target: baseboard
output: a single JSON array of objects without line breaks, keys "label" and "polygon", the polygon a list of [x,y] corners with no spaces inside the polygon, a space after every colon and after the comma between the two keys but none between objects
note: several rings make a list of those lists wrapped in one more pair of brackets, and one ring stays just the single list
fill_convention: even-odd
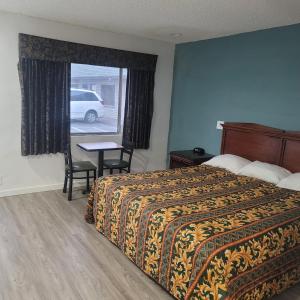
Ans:
[{"label": "baseboard", "polygon": [[[34,186],[19,188],[4,190],[0,191],[0,197],[5,197],[32,193],[48,191],[54,190],[58,190],[63,188],[63,184],[53,184],[49,185],[46,185]],[[76,187],[84,187],[85,185],[85,180],[77,180],[73,182],[73,186]],[[133,173],[137,172],[141,172],[141,171],[133,169],[132,171]],[[143,172],[146,170],[142,170]]]},{"label": "baseboard", "polygon": [[[63,185],[61,184],[50,184],[52,185],[47,185],[35,186],[20,188],[6,190],[0,191],[0,197],[5,197],[18,195],[34,193],[39,192],[49,191],[54,190],[58,190],[63,188]],[[81,186],[85,185],[83,184],[85,183],[77,181],[79,182],[74,182],[73,186],[76,187]]]}]

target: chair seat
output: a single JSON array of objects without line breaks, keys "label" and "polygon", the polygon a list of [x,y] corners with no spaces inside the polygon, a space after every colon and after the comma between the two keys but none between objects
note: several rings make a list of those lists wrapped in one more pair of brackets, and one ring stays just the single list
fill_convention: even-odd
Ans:
[{"label": "chair seat", "polygon": [[119,169],[128,168],[129,164],[127,161],[116,159],[111,159],[109,160],[104,160],[103,164],[104,166],[105,167],[109,169]]},{"label": "chair seat", "polygon": [[[73,162],[73,171],[75,172],[92,171],[97,169],[97,168],[94,164],[89,161],[79,161],[77,162]],[[66,170],[69,170],[69,168],[67,165]]]}]

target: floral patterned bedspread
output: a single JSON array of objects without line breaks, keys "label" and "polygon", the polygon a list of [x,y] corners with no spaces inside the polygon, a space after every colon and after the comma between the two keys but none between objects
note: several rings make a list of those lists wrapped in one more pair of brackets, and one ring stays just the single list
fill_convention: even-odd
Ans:
[{"label": "floral patterned bedspread", "polygon": [[90,223],[95,222],[96,228],[118,247],[141,269],[177,299],[259,299],[271,297],[300,281],[300,193],[285,189],[278,188],[273,185],[253,178],[235,175],[223,169],[203,165],[192,167],[143,173],[109,176],[97,180],[89,197],[86,219]]}]

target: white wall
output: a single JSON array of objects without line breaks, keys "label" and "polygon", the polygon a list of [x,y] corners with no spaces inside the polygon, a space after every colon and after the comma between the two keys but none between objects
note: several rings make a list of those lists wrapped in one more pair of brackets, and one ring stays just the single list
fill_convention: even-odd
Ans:
[{"label": "white wall", "polygon": [[[155,83],[155,111],[152,123],[152,130],[150,146],[150,150],[137,150],[134,155],[133,170],[138,171],[166,168],[167,143],[170,111],[174,48],[173,44],[145,39],[132,36],[105,32],[87,28],[75,26],[7,13],[0,12],[0,145],[0,196],[10,195],[61,188],[63,181],[63,155],[45,155],[33,157],[22,157],[20,148],[21,110],[21,100],[19,82],[17,71],[18,53],[18,36],[19,32],[69,41],[142,52],[158,54],[158,60]],[[96,154],[88,155],[76,148],[76,143],[87,141],[121,141],[121,136],[83,136],[72,138],[73,155],[75,159],[90,159],[96,161]],[[106,155],[111,156],[111,152]]]}]

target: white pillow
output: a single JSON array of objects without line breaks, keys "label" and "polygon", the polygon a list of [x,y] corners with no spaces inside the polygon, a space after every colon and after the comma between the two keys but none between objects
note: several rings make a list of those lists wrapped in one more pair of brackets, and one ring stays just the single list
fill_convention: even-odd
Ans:
[{"label": "white pillow", "polygon": [[300,191],[300,173],[295,173],[281,180],[277,185],[279,187],[293,190]]},{"label": "white pillow", "polygon": [[252,162],[246,159],[235,155],[229,154],[224,154],[222,155],[216,156],[204,163],[204,164],[216,167],[224,168],[236,174],[238,173],[238,171],[247,165],[251,163]]},{"label": "white pillow", "polygon": [[259,162],[260,161],[255,161],[242,168],[238,173],[239,175],[243,175],[252,177],[260,179],[271,183],[278,184],[282,179],[291,175],[291,172],[279,166],[267,163]]}]

